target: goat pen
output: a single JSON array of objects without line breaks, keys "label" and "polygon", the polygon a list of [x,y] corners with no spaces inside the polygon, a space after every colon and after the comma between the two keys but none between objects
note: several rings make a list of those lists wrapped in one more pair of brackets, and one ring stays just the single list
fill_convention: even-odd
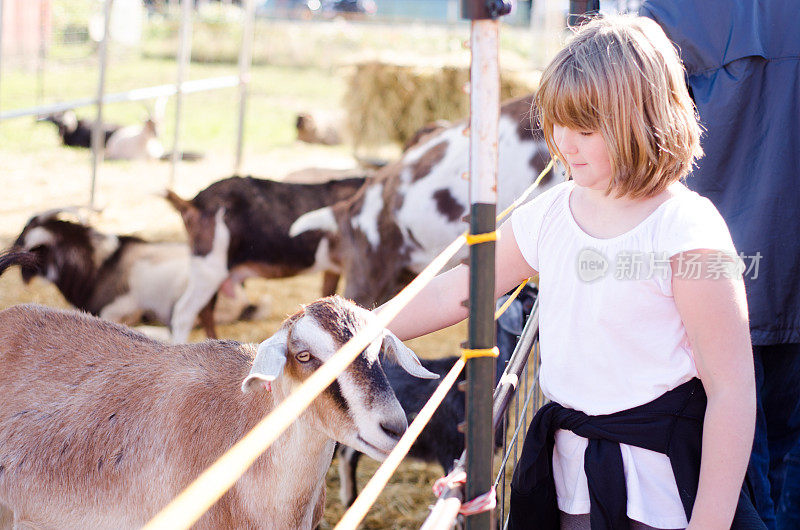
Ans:
[{"label": "goat pen", "polygon": [[[0,121],[28,116],[40,116],[93,105],[97,109],[92,134],[92,158],[91,183],[88,200],[89,208],[95,208],[96,186],[104,149],[102,140],[104,105],[109,103],[141,101],[170,96],[176,96],[174,133],[171,154],[171,173],[169,187],[174,187],[178,163],[181,158],[181,128],[183,95],[190,93],[238,86],[239,99],[234,173],[238,173],[242,165],[245,115],[255,16],[255,0],[242,0],[242,37],[238,61],[238,74],[204,79],[187,80],[188,69],[191,58],[192,23],[194,0],[181,0],[179,39],[177,55],[177,70],[175,83],[133,89],[115,93],[107,94],[106,75],[109,61],[108,48],[114,34],[111,14],[120,19],[128,13],[122,10],[114,10],[115,0],[104,0],[102,18],[100,31],[97,53],[97,67],[98,79],[95,96],[42,104],[44,76],[48,43],[52,29],[47,22],[50,8],[49,0],[37,0],[37,6],[19,3],[16,7],[21,12],[28,8],[39,12],[38,34],[30,38],[38,37],[36,58],[37,80],[37,105],[18,109],[2,110],[7,106],[0,102]],[[2,82],[3,18],[4,1],[0,0],[0,82]],[[128,24],[129,20],[117,20],[116,26]],[[62,38],[67,40],[71,38],[66,33]],[[90,20],[90,35],[94,26]]]}]

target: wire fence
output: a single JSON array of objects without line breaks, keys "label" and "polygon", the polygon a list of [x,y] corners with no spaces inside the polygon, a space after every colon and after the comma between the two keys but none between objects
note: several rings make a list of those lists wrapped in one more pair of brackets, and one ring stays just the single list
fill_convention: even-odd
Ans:
[{"label": "wire fence", "polygon": [[[498,498],[495,513],[499,528],[507,529],[509,517],[510,483],[530,421],[537,410],[546,402],[538,383],[538,371],[540,360],[538,337],[538,301],[528,318],[512,355],[494,392],[493,425],[502,435],[502,447],[495,463],[496,473],[493,485]],[[460,483],[443,481],[444,486],[437,495],[438,499],[422,527],[423,530],[436,530],[452,528],[464,503]],[[449,476],[457,476],[464,471],[465,459],[463,455]]]},{"label": "wire fence", "polygon": [[[337,2],[329,0],[267,0],[259,5],[259,14],[263,16],[278,19],[322,20],[336,18],[382,23],[388,22],[395,23],[423,22],[433,24],[460,25],[469,25],[461,16],[461,0],[364,0],[345,2]],[[501,21],[505,24],[527,25],[531,7],[530,0],[515,1],[514,10]]]},{"label": "wire fence", "polygon": [[[143,55],[150,57],[183,55],[185,66],[191,54],[185,47],[187,36],[185,23],[198,16],[191,10],[185,8],[182,16],[167,5],[164,11],[142,14],[138,35],[148,32],[162,36],[157,45],[146,47],[128,44],[128,32],[136,33],[137,23],[116,31],[112,22],[101,24],[111,29],[97,33],[101,2],[86,0],[54,3],[38,0],[39,16],[26,19],[23,26],[37,29],[38,40],[16,37],[11,41],[7,32],[8,22],[18,16],[18,11],[2,10],[0,21],[0,119],[8,119],[25,115],[108,102],[146,100],[157,95],[185,94],[191,92],[192,81],[197,90],[209,88],[183,74],[168,73],[174,83],[160,82],[159,75],[149,71],[147,79],[153,83],[143,91],[141,71],[128,76],[116,67]],[[465,242],[460,237],[423,273],[381,313],[377,322],[362,334],[354,338],[331,360],[231,450],[231,458],[224,457],[149,524],[147,528],[172,528],[189,526],[223,493],[319,392],[326,387],[372,338],[370,334],[385,326],[414,293],[439,270]],[[538,351],[538,319],[532,317],[495,396],[495,425],[501,422],[508,433],[494,483],[500,492],[498,516],[504,527],[507,523],[509,477],[517,458],[530,418],[541,403],[542,396],[537,383]],[[220,86],[240,85],[239,151],[241,155],[241,132],[244,113],[244,88],[249,51],[237,50],[239,69],[233,63],[228,81],[216,81]],[[450,495],[455,488],[448,488],[429,519],[432,525],[451,524],[461,500]],[[107,81],[100,84],[100,95],[93,100],[89,95],[96,89],[100,48],[98,44],[117,31],[122,32],[119,39],[108,41],[109,72]],[[60,72],[85,72],[80,81],[68,86],[62,84]],[[173,144],[177,153],[180,136],[179,107],[176,112]],[[69,5],[68,12],[59,17],[51,16],[49,9]],[[220,21],[228,17],[228,7],[220,7]],[[242,34],[244,41],[249,41],[248,30],[243,23]],[[450,21],[449,7],[445,13],[436,15]],[[35,91],[30,90],[30,79],[34,80]],[[456,498],[456,503],[447,503],[447,498]],[[59,20],[56,25],[47,20]],[[20,0],[14,6],[25,4]]]},{"label": "wire fence", "polygon": [[[158,130],[164,131],[164,115],[156,115],[158,105],[153,98],[174,96],[170,116],[172,173],[169,185],[173,185],[182,145],[182,103],[184,94],[238,87],[238,107],[230,115],[238,115],[235,172],[241,167],[246,90],[251,59],[255,4],[255,0],[244,0],[241,7],[221,5],[214,11],[203,15],[195,9],[194,0],[166,3],[159,12],[146,9],[140,0],[0,0],[0,121],[29,116],[40,117],[77,109],[97,132],[92,143],[92,179],[89,204],[94,207],[94,189],[103,149],[103,123],[118,119],[122,125],[144,124],[148,120],[158,119]],[[239,24],[241,34],[237,46],[236,60],[229,64],[227,75],[192,79],[189,68],[192,51],[192,28],[196,21],[208,23],[209,19]],[[169,57],[173,63],[154,66],[142,62],[143,57]],[[104,105],[112,103],[129,103],[135,101],[141,104],[114,108],[104,115]],[[156,53],[147,46],[154,42],[161,43]],[[95,111],[81,109],[94,105]]]},{"label": "wire fence", "polygon": [[501,418],[499,427],[505,434],[500,463],[494,484],[499,496],[497,511],[497,515],[501,528],[506,529],[508,522],[511,478],[531,419],[545,401],[538,382],[538,372],[540,361],[540,353],[538,339],[538,301],[526,324],[514,353],[498,388],[498,394],[495,399],[495,418]]}]

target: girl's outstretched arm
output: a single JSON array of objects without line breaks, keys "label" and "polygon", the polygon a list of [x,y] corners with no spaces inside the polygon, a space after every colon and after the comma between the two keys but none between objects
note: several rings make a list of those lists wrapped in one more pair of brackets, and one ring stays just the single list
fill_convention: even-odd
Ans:
[{"label": "girl's outstretched arm", "polygon": [[[408,340],[456,324],[467,317],[469,311],[461,303],[468,298],[469,268],[464,265],[459,265],[435,277],[390,323],[388,328],[402,340]],[[498,297],[517,285],[524,279],[536,273],[524,259],[516,242],[510,222],[506,222],[498,229],[499,235],[496,245],[495,296]],[[380,307],[375,310],[380,312]]]},{"label": "girl's outstretched arm", "polygon": [[[698,491],[689,525],[689,529],[703,529],[730,528],[751,451],[754,436],[756,397],[752,349],[750,340],[747,305],[742,277],[738,274],[717,276],[708,265],[713,262],[719,263],[720,252],[708,250],[694,250],[672,257],[673,294],[691,344],[697,369],[708,397],[708,402],[703,429],[702,452]],[[703,266],[699,275],[697,269],[681,274],[681,263],[689,255],[698,255]]]}]

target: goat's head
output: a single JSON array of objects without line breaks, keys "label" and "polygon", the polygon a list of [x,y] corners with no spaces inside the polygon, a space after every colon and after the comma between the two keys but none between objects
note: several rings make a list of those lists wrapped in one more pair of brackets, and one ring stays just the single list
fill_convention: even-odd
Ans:
[{"label": "goat's head", "polygon": [[142,136],[148,139],[157,138],[159,134],[159,127],[158,122],[151,118],[149,118],[144,121],[142,129]]},{"label": "goat's head", "polygon": [[59,133],[62,136],[73,133],[78,127],[78,119],[74,111],[69,110],[59,112],[50,114],[38,119],[53,123],[58,127]]},{"label": "goat's head", "polygon": [[[388,330],[383,330],[380,336],[372,341],[323,393],[318,396],[308,409],[305,416],[316,428],[332,438],[380,460],[387,456],[407,427],[406,416],[389,384],[381,365],[381,354],[396,361],[412,375],[423,378],[439,377],[423,368],[412,351]],[[288,319],[277,333],[259,345],[257,355],[250,373],[241,386],[245,392],[265,385],[282,394],[290,392],[307,378],[353,336],[375,317],[369,312],[337,296],[332,296],[312,303]]]},{"label": "goat's head", "polygon": [[75,212],[71,209],[58,209],[38,214],[30,219],[14,243],[13,247],[34,253],[39,268],[21,265],[22,279],[27,283],[36,275],[41,275],[56,283],[74,276],[91,274],[119,245],[117,236],[100,233],[80,221],[76,222],[61,218],[65,215]]}]

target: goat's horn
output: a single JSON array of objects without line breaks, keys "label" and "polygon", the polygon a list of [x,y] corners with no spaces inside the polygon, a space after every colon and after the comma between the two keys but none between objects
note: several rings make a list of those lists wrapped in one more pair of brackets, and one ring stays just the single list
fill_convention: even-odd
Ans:
[{"label": "goat's horn", "polygon": [[325,207],[304,214],[294,221],[290,228],[289,233],[290,237],[295,237],[307,231],[314,230],[321,230],[330,233],[337,233],[338,227],[333,211],[332,207]]}]

